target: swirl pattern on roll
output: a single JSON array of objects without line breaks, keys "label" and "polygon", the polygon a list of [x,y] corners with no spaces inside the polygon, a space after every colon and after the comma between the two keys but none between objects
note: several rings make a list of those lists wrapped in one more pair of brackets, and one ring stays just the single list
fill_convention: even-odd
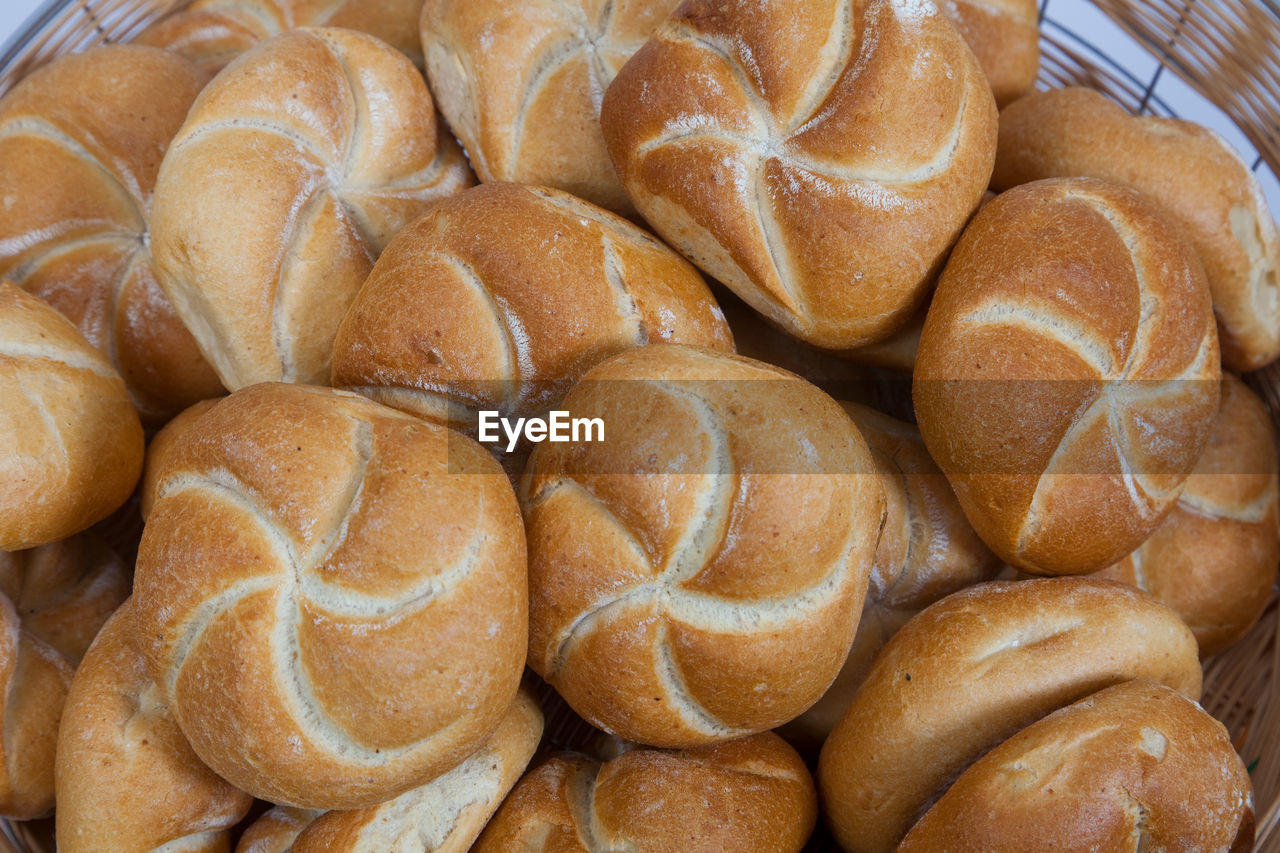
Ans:
[{"label": "swirl pattern on roll", "polygon": [[163,156],[208,78],[195,67],[177,56],[153,48],[108,46],[60,58],[27,77],[0,101],[0,214],[0,274],[57,308],[119,371],[144,419],[161,422],[194,401],[221,393],[220,382],[158,284],[148,232],[155,185]]},{"label": "swirl pattern on roll", "polygon": [[813,703],[836,675],[852,642],[883,511],[883,493],[865,444],[839,405],[803,380],[762,363],[683,346],[660,344],[624,352],[589,372],[563,403],[577,417],[600,417],[606,425],[605,441],[538,445],[530,462],[524,503],[530,550],[531,634],[529,662],[586,720],[620,737],[657,746],[686,746],[725,740],[778,726]]},{"label": "swirl pattern on roll", "polygon": [[1195,253],[1172,222],[1149,201],[1126,187],[1090,179],[1039,181],[1001,194],[977,215],[949,259],[924,323],[913,381],[913,401],[927,447],[950,480],[967,517],[988,546],[1007,562],[1037,574],[1089,573],[1105,567],[1140,545],[1172,507],[1208,438],[1219,397],[1218,345],[1208,288]]},{"label": "swirl pattern on roll", "polygon": [[216,79],[195,103],[160,170],[153,216],[153,250],[165,292],[228,388],[235,390],[263,380],[328,384],[334,334],[353,298],[389,239],[433,200],[456,192],[473,181],[461,151],[437,118],[423,78],[405,57],[371,36],[340,29],[297,30],[257,46]]},{"label": "swirl pattern on roll", "polygon": [[887,337],[918,307],[937,266],[982,197],[991,172],[996,106],[976,60],[951,23],[927,0],[823,0],[815,3],[691,0],[682,4],[623,68],[605,95],[601,119],[613,163],[638,210],[671,245],[776,323],[808,342],[830,349],[848,349]]},{"label": "swirl pattern on roll", "polygon": [[524,537],[515,496],[496,462],[479,446],[457,434],[341,391],[265,383],[235,394],[203,414],[178,439],[159,483],[140,547],[136,585],[139,630],[155,677],[197,753],[217,772],[257,796],[284,804],[318,808],[358,808],[388,799],[454,766],[489,737],[516,693],[526,648],[527,614]]}]

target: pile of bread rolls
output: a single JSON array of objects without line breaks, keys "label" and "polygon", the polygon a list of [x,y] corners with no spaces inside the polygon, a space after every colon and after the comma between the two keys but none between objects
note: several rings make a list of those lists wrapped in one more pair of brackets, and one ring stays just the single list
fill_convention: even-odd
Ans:
[{"label": "pile of bread rolls", "polygon": [[[369,0],[197,0],[136,39],[52,60],[0,100],[0,816],[52,820],[60,851],[802,851],[1250,850],[1256,828],[1250,775],[1222,725],[1200,708],[1202,661],[1245,636],[1273,596],[1280,556],[1276,437],[1267,408],[1237,376],[1280,357],[1280,237],[1252,173],[1218,135],[1183,121],[1134,117],[1090,90],[1035,91],[1038,34],[1031,0]],[[554,441],[486,439],[480,412],[533,420],[555,410],[603,427]]]}]

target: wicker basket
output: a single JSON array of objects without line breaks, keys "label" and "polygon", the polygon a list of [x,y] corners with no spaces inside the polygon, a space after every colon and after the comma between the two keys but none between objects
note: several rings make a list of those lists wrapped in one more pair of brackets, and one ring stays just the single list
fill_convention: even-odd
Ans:
[{"label": "wicker basket", "polygon": [[[1042,86],[1086,85],[1103,91],[1134,112],[1184,117],[1204,121],[1207,114],[1225,115],[1233,142],[1254,149],[1253,168],[1274,191],[1269,194],[1273,212],[1280,214],[1280,7],[1275,0],[1091,0],[1041,0]],[[1255,852],[1280,853],[1280,606],[1274,596],[1260,623],[1233,649],[1206,662],[1204,707],[1226,725],[1251,772],[1255,790],[1258,831]],[[34,68],[60,54],[81,50],[105,42],[125,41],[162,16],[185,5],[190,0],[50,0],[0,48],[0,96]],[[0,820],[0,853],[42,853],[53,850],[50,820],[15,825]],[[564,707],[549,710],[547,738],[559,746],[581,741],[588,729]],[[1280,364],[1245,377],[1266,401],[1275,420],[1280,424]],[[1068,16],[1078,19],[1082,13],[1096,16],[1100,26],[1080,35],[1060,23]],[[828,850],[829,842],[815,838],[814,849]]]}]

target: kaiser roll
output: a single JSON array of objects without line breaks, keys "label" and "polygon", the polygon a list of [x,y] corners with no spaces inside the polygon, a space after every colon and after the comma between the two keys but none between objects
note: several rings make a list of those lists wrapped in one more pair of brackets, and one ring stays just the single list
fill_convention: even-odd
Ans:
[{"label": "kaiser roll", "polygon": [[576,417],[602,419],[605,440],[539,444],[530,459],[523,502],[530,549],[531,635],[529,662],[588,722],[622,738],[658,746],[691,746],[764,731],[795,717],[820,697],[840,669],[854,636],[883,512],[883,492],[865,443],[838,404],[799,377],[748,359],[677,345],[654,345],[624,352],[596,367],[566,396],[563,406]]},{"label": "kaiser roll", "polygon": [[[450,771],[381,805],[356,810],[327,812],[308,823],[286,849],[291,853],[386,853],[390,851],[420,851],[424,853],[466,853],[528,765],[541,737],[543,716],[531,696],[522,690],[492,736],[482,747]],[[237,853],[267,853],[242,845]]]},{"label": "kaiser roll", "polygon": [[1277,458],[1274,428],[1265,404],[1238,379],[1223,382],[1221,405],[1206,448],[1174,508],[1148,540],[1120,562],[1097,574],[1135,584],[1178,612],[1196,636],[1203,658],[1221,651],[1242,637],[1259,619],[1270,596],[1280,562],[1280,515],[1277,508]]},{"label": "kaiser roll", "polygon": [[54,759],[59,721],[72,675],[99,628],[128,595],[130,581],[126,564],[104,543],[87,533],[25,551],[0,553],[0,716],[5,736],[0,741],[0,815],[21,820],[46,815],[54,805]]},{"label": "kaiser roll", "polygon": [[986,548],[969,525],[945,477],[927,453],[916,428],[859,404],[841,403],[868,444],[886,495],[886,518],[875,553],[866,601],[851,652],[835,681],[819,701],[782,730],[790,740],[819,746],[845,711],[880,647],[908,620],[925,607],[961,588],[994,578],[1001,567],[1000,561]]},{"label": "kaiser roll", "polygon": [[125,502],[139,477],[143,455],[143,431],[123,381],[107,361],[57,310],[13,285],[0,280],[0,550],[20,550],[62,539],[99,521]]},{"label": "kaiser roll", "polygon": [[957,853],[1013,853],[1050,849],[1067,853],[1106,850],[1145,850],[1246,851],[1252,849],[1254,826],[1250,778],[1223,725],[1173,689],[1148,681],[1130,681],[1105,689],[1053,713],[1017,733],[972,764],[912,829],[897,849],[901,853],[945,850]]},{"label": "kaiser roll", "polygon": [[510,181],[556,187],[623,214],[634,215],[633,208],[613,169],[600,128],[600,106],[604,91],[622,66],[680,0],[529,0],[515,4],[501,0],[428,0],[422,8],[421,33],[428,76],[442,111],[461,140],[479,177],[485,181]]},{"label": "kaiser roll", "polygon": [[452,768],[488,739],[515,696],[527,645],[527,587],[524,540],[518,506],[506,477],[487,451],[459,435],[342,391],[265,383],[233,394],[204,414],[178,438],[157,490],[141,543],[135,587],[138,633],[154,677],[196,753],[223,777],[264,800],[311,808],[357,808],[383,802]]},{"label": "kaiser roll", "polygon": [[1180,231],[1155,205],[1132,190],[1095,179],[1067,179],[1024,184],[997,197],[977,215],[952,253],[934,296],[922,333],[914,376],[913,399],[922,435],[930,452],[950,480],[967,517],[984,541],[1005,561],[1036,574],[1086,573],[1111,565],[1147,539],[1176,501],[1186,478],[1206,444],[1218,403],[1220,367],[1210,300],[1198,259]]},{"label": "kaiser roll", "polygon": [[195,0],[180,11],[152,24],[134,39],[138,43],[169,49],[186,57],[211,73],[216,73],[237,56],[260,42],[300,27],[340,27],[361,31],[378,38],[405,54],[421,68],[422,52],[417,26],[422,0],[254,0]]},{"label": "kaiser roll", "polygon": [[333,384],[361,392],[381,402],[437,421],[475,425],[464,413],[471,407],[524,415],[541,412],[554,405],[587,370],[617,352],[650,342],[678,342],[732,351],[732,339],[718,306],[696,270],[664,245],[621,218],[559,191],[511,184],[485,184],[441,202],[395,237],[379,260],[339,329],[334,351]]},{"label": "kaiser roll", "polygon": [[974,53],[991,88],[997,104],[1003,106],[1033,91],[1039,67],[1039,51],[1038,12],[1036,0],[939,0],[938,5],[956,27]]},{"label": "kaiser roll", "polygon": [[29,75],[0,101],[0,274],[60,310],[119,370],[137,407],[147,421],[162,421],[196,400],[220,394],[221,384],[156,281],[149,231],[154,187],[163,156],[207,79],[194,65],[171,53],[147,47],[108,46],[58,58]]},{"label": "kaiser roll", "polygon": [[1134,188],[1162,207],[1184,230],[1203,263],[1217,318],[1224,365],[1242,372],[1258,368],[1280,357],[1280,236],[1257,179],[1240,156],[1215,132],[1188,121],[1156,117],[1136,117],[1092,89],[1067,88],[1038,93],[1010,106],[1000,117],[999,145],[993,185],[1000,189],[1043,178],[1082,176],[1102,178]]},{"label": "kaiser roll", "polygon": [[371,36],[342,29],[297,30],[258,45],[221,73],[196,102],[165,159],[156,188],[151,244],[163,287],[227,387],[234,390],[263,380],[328,383],[334,334],[354,296],[390,237],[436,198],[454,193],[471,182],[463,155],[437,119],[423,78],[404,56]]},{"label": "kaiser roll", "polygon": [[1114,581],[1085,578],[1050,578],[980,584],[949,596],[918,614],[885,645],[851,704],[822,748],[818,777],[830,827],[845,851],[892,851],[930,801],[975,758],[1041,716],[1107,686],[1137,677],[1158,681],[1195,700],[1200,695],[1201,674],[1194,637],[1173,611],[1136,589]]},{"label": "kaiser roll", "polygon": [[137,636],[131,599],[107,622],[86,655],[72,682],[58,737],[56,834],[59,853],[102,853],[106,851],[152,851],[160,849],[198,853],[215,853],[228,850],[228,831],[248,812],[252,799],[217,776],[196,758],[132,643]]},{"label": "kaiser roll", "polygon": [[551,853],[605,853],[617,850],[642,850],[648,853],[799,853],[816,823],[817,803],[812,780],[800,757],[775,734],[766,733],[721,744],[671,752],[634,748],[603,764],[576,754],[554,756],[521,779],[473,848],[474,853],[503,853],[514,850]]},{"label": "kaiser roll", "polygon": [[994,158],[997,111],[972,51],[933,3],[916,0],[790,0],[763,4],[750,0],[686,0],[619,72],[603,100],[601,120],[610,153],[624,187],[640,212],[671,245],[790,333],[820,347],[843,350],[884,338],[905,322],[923,299],[931,277],[984,194]]}]

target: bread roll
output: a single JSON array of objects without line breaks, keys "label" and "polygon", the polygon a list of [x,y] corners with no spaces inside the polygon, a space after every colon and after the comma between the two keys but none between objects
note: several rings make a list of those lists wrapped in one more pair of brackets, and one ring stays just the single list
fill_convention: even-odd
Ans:
[{"label": "bread roll", "polygon": [[156,487],[167,471],[171,457],[170,449],[179,444],[179,437],[202,415],[215,405],[219,400],[211,399],[198,402],[176,416],[153,436],[147,447],[139,493],[139,508],[142,519],[145,520],[155,499]]},{"label": "bread roll", "polygon": [[1280,235],[1256,177],[1229,144],[1213,131],[1188,121],[1155,117],[1136,117],[1091,89],[1069,88],[1038,93],[1008,108],[1000,117],[1000,140],[993,184],[998,190],[1041,178],[1083,176],[1102,178],[1134,188],[1161,206],[1184,230],[1204,265],[1217,319],[1224,365],[1241,372],[1260,367],[1280,357]]},{"label": "bread roll", "polygon": [[614,735],[655,746],[688,746],[715,742],[770,729],[794,717],[818,699],[839,670],[854,636],[883,511],[883,492],[865,443],[838,404],[800,378],[752,360],[683,346],[657,345],[626,351],[590,371],[562,404],[573,416],[603,419],[604,441],[538,444],[529,462],[524,504],[530,551],[531,633],[529,663],[584,719]]},{"label": "bread roll", "polygon": [[1221,405],[1205,452],[1197,462],[1174,509],[1146,542],[1117,564],[1097,574],[1136,585],[1177,611],[1198,639],[1202,658],[1220,652],[1242,637],[1258,621],[1266,605],[1280,565],[1280,515],[1277,510],[1277,459],[1274,429],[1265,404],[1240,381],[1232,378],[1222,384]]},{"label": "bread roll", "polygon": [[687,0],[623,68],[604,95],[601,120],[611,157],[636,208],[671,245],[791,334],[827,349],[848,349],[887,337],[919,307],[932,276],[984,193],[993,163],[997,111],[972,52],[934,4],[891,0],[784,0],[762,6],[753,0]]},{"label": "bread roll", "polygon": [[194,62],[211,74],[216,73],[237,56],[259,43],[299,27],[341,27],[360,31],[376,37],[405,54],[418,66],[422,67],[422,51],[417,26],[422,0],[252,0],[195,0],[180,11],[153,24],[136,37],[135,42],[175,51]]},{"label": "bread roll", "polygon": [[1206,442],[1218,403],[1220,367],[1209,294],[1196,256],[1179,231],[1155,205],[1132,190],[1096,179],[1038,181],[1001,194],[977,215],[949,259],[926,317],[914,374],[913,397],[921,432],[931,454],[947,475],[970,522],[989,547],[1007,562],[1036,574],[1086,573],[1112,564],[1143,542],[1171,509]]},{"label": "bread roll", "polygon": [[0,552],[0,712],[5,734],[0,743],[0,816],[22,820],[48,814],[54,803],[54,753],[60,717],[71,677],[98,629],[128,595],[130,580],[126,564],[103,542],[87,532],[53,544],[19,552]]},{"label": "bread roll", "polygon": [[423,78],[405,57],[371,36],[340,29],[303,29],[262,43],[221,74],[196,102],[164,161],[156,190],[151,243],[163,287],[227,387],[233,390],[267,380],[328,383],[333,339],[340,321],[383,247],[401,227],[422,212],[431,200],[455,193],[472,181],[463,155],[436,117]]},{"label": "bread roll", "polygon": [[235,853],[289,853],[297,836],[321,815],[326,814],[324,810],[305,809],[287,806],[275,806],[266,812],[247,828],[236,845]]},{"label": "bread roll", "polygon": [[160,422],[195,401],[221,393],[219,380],[157,284],[149,242],[153,191],[162,158],[207,77],[184,59],[154,48],[110,46],[58,58],[24,78],[0,103],[0,274],[59,309],[122,375],[140,412],[149,422]]},{"label": "bread roll", "polygon": [[559,188],[621,214],[634,216],[634,210],[613,169],[600,128],[600,105],[604,92],[618,71],[676,5],[679,0],[621,0],[605,3],[588,0],[529,0],[517,4],[499,0],[429,0],[423,6],[420,28],[428,76],[442,111],[461,140],[482,181],[511,181]]},{"label": "bread roll", "polygon": [[21,550],[63,539],[106,517],[129,497],[142,468],[143,430],[121,378],[106,360],[67,320],[45,303],[9,283],[0,280],[0,551]]},{"label": "bread roll", "polygon": [[1250,778],[1223,725],[1174,690],[1148,681],[1130,681],[1100,691],[1050,715],[1014,735],[971,765],[908,833],[898,852],[947,850],[956,853],[1021,853],[1028,850],[1078,851],[1125,850],[1252,850],[1254,828]]},{"label": "bread roll", "polygon": [[266,383],[234,394],[205,413],[180,436],[159,484],[140,546],[135,586],[138,630],[153,675],[197,754],[219,774],[261,799],[310,808],[358,808],[383,802],[448,770],[478,748],[495,728],[516,694],[527,644],[527,586],[524,539],[518,506],[506,478],[488,453],[460,435],[341,391]]},{"label": "bread roll", "polygon": [[1003,106],[1033,91],[1039,67],[1039,50],[1038,13],[1036,0],[939,0],[939,6],[956,27],[976,56],[998,105]]},{"label": "bread roll", "polygon": [[1138,590],[1113,581],[1084,578],[1049,578],[981,584],[951,595],[920,613],[893,637],[878,656],[858,693],[822,749],[818,776],[830,827],[845,851],[892,851],[927,804],[969,763],[1012,734],[1047,713],[1114,683],[1142,677],[1163,683],[1192,699],[1200,698],[1201,674],[1194,637],[1173,611]]},{"label": "bread roll", "polygon": [[993,578],[1002,566],[969,525],[944,476],[929,456],[915,427],[863,406],[846,402],[841,403],[868,444],[886,495],[886,518],[877,546],[866,600],[852,649],[835,681],[819,701],[782,730],[789,740],[818,747],[846,710],[879,649],[912,616],[934,602],[965,587]]},{"label": "bread roll", "polygon": [[776,735],[767,733],[722,744],[671,752],[635,748],[603,764],[577,754],[556,755],[522,778],[473,848],[473,853],[503,853],[514,850],[552,853],[604,853],[617,850],[642,850],[648,853],[788,853],[801,851],[816,822],[817,802],[811,777],[797,754]]},{"label": "bread roll", "polygon": [[384,804],[359,810],[329,812],[317,818],[300,833],[289,849],[290,853],[383,853],[402,850],[426,853],[466,853],[497,808],[525,770],[537,747],[542,731],[543,717],[531,695],[522,690],[492,736],[481,748],[449,772]]},{"label": "bread roll", "polygon": [[161,693],[148,676],[143,660],[131,644],[136,635],[131,599],[106,623],[77,671],[69,693],[58,738],[56,833],[59,853],[101,853],[105,851],[153,851],[160,848],[203,853],[228,850],[227,832],[248,812],[252,799],[221,779],[200,762],[175,724]]},{"label": "bread roll", "polygon": [[379,260],[339,330],[334,352],[333,383],[420,416],[458,426],[475,427],[474,407],[527,416],[552,408],[587,370],[617,352],[650,342],[680,342],[732,352],[733,341],[719,308],[696,270],[672,251],[621,218],[559,191],[513,184],[485,184],[441,202],[396,237]]}]

